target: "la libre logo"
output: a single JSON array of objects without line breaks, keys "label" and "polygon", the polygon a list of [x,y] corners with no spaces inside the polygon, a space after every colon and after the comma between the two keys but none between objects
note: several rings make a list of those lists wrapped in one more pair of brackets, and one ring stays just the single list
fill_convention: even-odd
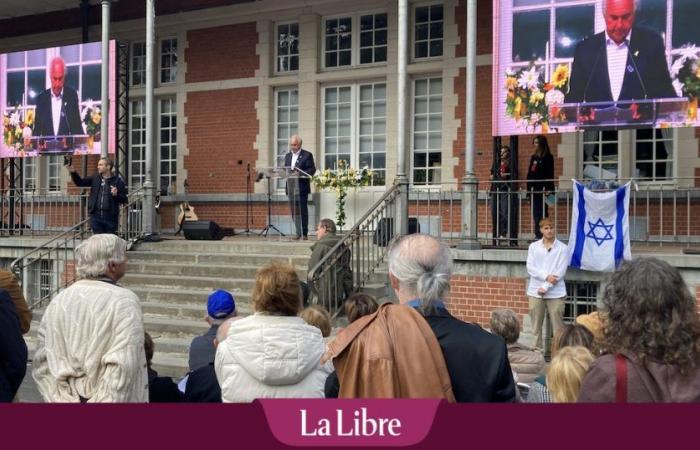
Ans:
[{"label": "la libre logo", "polygon": [[395,437],[401,436],[402,426],[400,419],[396,418],[371,417],[368,413],[367,408],[363,407],[349,414],[341,409],[336,409],[335,416],[330,418],[324,417],[314,419],[309,417],[306,409],[300,409],[301,435],[306,437],[319,436],[337,436],[360,437],[384,436]]}]

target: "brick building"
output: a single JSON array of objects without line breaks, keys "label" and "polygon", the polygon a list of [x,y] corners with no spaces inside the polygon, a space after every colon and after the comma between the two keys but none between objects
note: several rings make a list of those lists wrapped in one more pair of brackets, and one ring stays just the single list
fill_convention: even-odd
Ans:
[{"label": "brick building", "polygon": [[[351,5],[335,0],[242,1],[236,0],[156,1],[156,141],[158,178],[163,195],[158,227],[164,231],[174,230],[177,203],[189,199],[199,216],[238,229],[246,227],[245,205],[248,169],[252,167],[252,229],[262,229],[267,221],[265,180],[255,184],[255,169],[277,164],[287,150],[288,136],[299,133],[320,168],[334,168],[341,159],[356,167],[369,166],[376,174],[374,185],[350,195],[348,221],[351,225],[392,182],[396,173],[397,93],[397,1],[359,0]],[[465,65],[465,0],[409,1],[409,105],[407,133],[412,187],[416,188],[410,212],[443,237],[457,236],[460,229],[460,200],[448,201],[464,173]],[[636,157],[639,148],[665,146],[669,171],[653,175],[651,184],[643,185],[635,214],[646,237],[687,237],[688,242],[698,242],[700,209],[694,188],[700,187],[699,131],[689,128],[662,132],[635,130],[550,135],[561,190],[570,189],[571,178],[582,178],[586,164],[613,171],[622,179],[634,177],[645,162]],[[464,299],[461,317],[482,322],[494,306],[508,306],[525,313],[523,254],[492,251],[460,253],[460,277],[453,294]],[[145,156],[145,25],[143,0],[122,0],[112,5],[111,37],[129,45],[129,185],[135,189],[143,180]],[[491,93],[492,67],[492,1],[478,0],[476,128],[476,174],[481,184],[479,230],[482,237],[489,238],[488,180],[493,161]],[[0,20],[0,54],[81,42],[78,8]],[[52,157],[25,163],[25,183],[62,192],[70,188],[60,161]],[[575,274],[581,284],[571,287],[586,305],[595,304],[600,276]],[[334,215],[335,202],[332,192],[312,195],[311,219]],[[272,218],[279,227],[289,226],[283,193],[276,184]],[[700,292],[700,276],[690,256],[673,256],[691,284]],[[531,149],[531,136],[521,136],[519,140],[518,173],[525,175]],[[90,40],[99,40],[99,5],[90,8]],[[520,235],[532,236],[528,207],[523,207]],[[658,193],[658,186],[687,194],[687,209],[674,207],[686,197]],[[562,204],[556,221],[565,230],[569,211]],[[664,198],[673,199],[673,215],[664,212]],[[644,201],[643,192],[651,186],[654,193]],[[430,202],[435,191],[441,202]]]}]

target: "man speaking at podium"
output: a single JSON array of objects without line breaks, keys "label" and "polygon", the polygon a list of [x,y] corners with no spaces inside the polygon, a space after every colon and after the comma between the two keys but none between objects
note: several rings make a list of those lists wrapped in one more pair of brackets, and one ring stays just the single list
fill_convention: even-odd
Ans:
[{"label": "man speaking at podium", "polygon": [[80,116],[78,94],[74,89],[64,85],[66,66],[62,57],[54,57],[50,63],[50,71],[51,87],[37,96],[35,124],[32,131],[33,136],[49,136],[80,135],[84,134]]},{"label": "man speaking at podium", "polygon": [[634,26],[638,0],[602,0],[603,14],[606,26],[606,30],[582,41],[577,45],[573,62],[569,92],[564,99],[567,103],[618,101],[677,97],[670,78],[663,40],[657,33],[651,30]]},{"label": "man speaking at podium", "polygon": [[294,222],[297,239],[308,240],[308,196],[310,192],[310,178],[316,171],[313,155],[309,152],[301,148],[302,144],[302,139],[297,135],[291,135],[289,142],[290,152],[285,155],[285,168],[291,169],[287,180],[286,189],[289,200],[292,218]]}]

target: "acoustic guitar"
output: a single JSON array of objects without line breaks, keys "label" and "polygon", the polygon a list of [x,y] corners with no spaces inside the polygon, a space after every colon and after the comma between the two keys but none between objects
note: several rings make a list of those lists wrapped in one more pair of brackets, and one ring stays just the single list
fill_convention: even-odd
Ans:
[{"label": "acoustic guitar", "polygon": [[[180,211],[177,218],[178,229],[176,233],[177,235],[182,231],[183,225],[185,221],[197,221],[199,220],[194,210],[194,207],[191,206],[187,200],[183,201],[185,202],[180,203],[179,208]],[[186,195],[188,186],[185,180],[185,191]]]}]

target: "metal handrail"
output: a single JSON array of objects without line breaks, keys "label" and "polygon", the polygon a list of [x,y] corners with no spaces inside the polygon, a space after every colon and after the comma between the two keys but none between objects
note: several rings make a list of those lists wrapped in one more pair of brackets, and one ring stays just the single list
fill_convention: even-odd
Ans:
[{"label": "metal handrail", "polygon": [[[391,238],[393,227],[390,221],[397,215],[389,210],[395,206],[395,201],[400,193],[400,185],[394,185],[382,195],[356,223],[348,232],[346,236],[338,241],[332,248],[307,274],[307,281],[311,290],[312,301],[322,305],[328,310],[332,317],[336,317],[341,311],[341,303],[346,295],[359,290],[364,287],[376,269],[383,260],[386,253],[386,245]],[[381,242],[369,243],[370,236]],[[351,270],[352,282],[351,288],[348,277]],[[381,236],[377,239],[377,232]]]},{"label": "metal handrail", "polygon": [[[87,224],[90,219],[85,219],[63,232],[42,243],[22,256],[14,260],[10,266],[11,271],[17,276],[23,288],[24,294],[30,309],[35,309],[60,291],[76,281],[75,266],[75,253],[76,241],[82,240],[87,231]],[[138,209],[137,224],[133,226],[130,214],[138,206],[142,206],[144,189],[140,188],[133,192],[128,194],[128,202],[121,206],[123,219],[120,224],[119,234],[126,239],[133,242],[143,236],[142,215]],[[39,280],[30,279],[38,275]]]}]

